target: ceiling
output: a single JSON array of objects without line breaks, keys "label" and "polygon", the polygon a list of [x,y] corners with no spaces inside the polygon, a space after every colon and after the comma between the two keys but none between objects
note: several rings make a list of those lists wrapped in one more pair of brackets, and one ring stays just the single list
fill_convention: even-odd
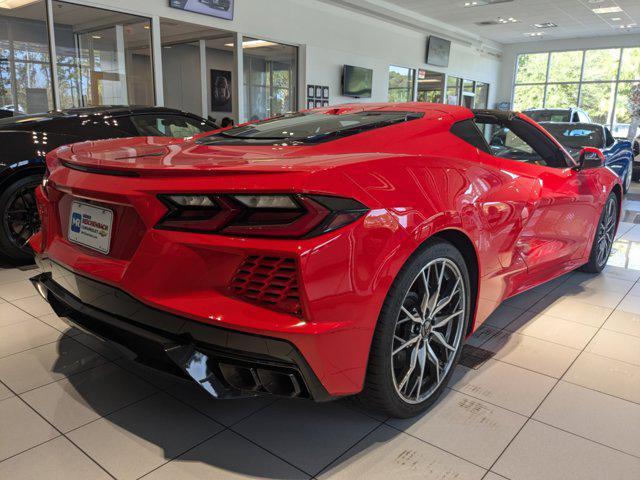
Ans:
[{"label": "ceiling", "polygon": [[[434,31],[438,31],[439,24],[448,24],[451,28],[451,32],[458,30],[503,44],[543,40],[615,35],[631,33],[640,34],[640,0],[502,0],[502,3],[465,7],[465,3],[471,4],[474,0],[328,0],[333,3],[388,19],[392,18],[405,23],[411,23],[415,28],[421,21],[428,29],[431,22]],[[594,13],[592,9],[617,7],[623,11],[599,14]],[[557,27],[541,29],[533,25],[548,22],[555,23]],[[477,22],[494,22],[498,24],[482,26]],[[497,0],[475,0],[479,4]],[[526,34],[542,33],[542,36],[530,36]],[[500,17],[508,23],[497,23]],[[619,27],[632,25],[628,28],[619,28]],[[516,22],[508,21],[512,17]]]}]

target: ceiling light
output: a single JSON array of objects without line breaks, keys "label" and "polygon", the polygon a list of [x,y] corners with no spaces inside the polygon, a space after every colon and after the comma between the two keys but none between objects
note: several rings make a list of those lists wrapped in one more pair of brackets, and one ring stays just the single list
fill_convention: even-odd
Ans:
[{"label": "ceiling light", "polygon": [[546,22],[542,23],[537,23],[533,25],[535,27],[540,29],[549,28],[553,28],[558,26],[558,25],[552,22]]},{"label": "ceiling light", "polygon": [[544,32],[528,32],[523,34],[526,36],[533,37],[535,37],[544,36]]},{"label": "ceiling light", "polygon": [[92,35],[90,36],[94,39],[100,39],[103,38],[99,35]]},{"label": "ceiling light", "polygon": [[634,23],[626,25],[621,25],[617,28],[624,29],[636,27],[636,24]]},{"label": "ceiling light", "polygon": [[18,8],[34,3],[39,0],[0,0],[0,8],[5,9],[9,9]]},{"label": "ceiling light", "polygon": [[616,13],[624,11],[618,6],[614,6],[612,7],[604,7],[592,9],[593,12],[597,14],[601,14]]},{"label": "ceiling light", "polygon": [[[245,48],[255,48],[262,47],[278,45],[276,43],[263,40],[250,40],[248,41],[243,41],[242,45],[244,49]],[[228,43],[224,45],[230,47],[235,47],[234,43]]]},{"label": "ceiling light", "polygon": [[148,25],[144,25],[143,28],[149,30],[150,28],[150,26]]},{"label": "ceiling light", "polygon": [[468,0],[464,2],[463,6],[467,8],[470,7],[477,7],[497,4],[504,3],[508,3],[513,1],[515,0]]}]

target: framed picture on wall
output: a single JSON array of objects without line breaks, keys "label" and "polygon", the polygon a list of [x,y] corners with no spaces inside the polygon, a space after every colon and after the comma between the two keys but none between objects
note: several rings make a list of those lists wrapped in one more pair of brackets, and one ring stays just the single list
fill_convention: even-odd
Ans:
[{"label": "framed picture on wall", "polygon": [[315,108],[315,103],[314,99],[308,99],[307,102],[307,109],[311,109]]},{"label": "framed picture on wall", "polygon": [[322,107],[322,100],[315,100],[315,108],[319,108]]},{"label": "framed picture on wall", "polygon": [[169,6],[173,8],[189,11],[229,20],[233,20],[234,8],[234,0],[169,0]]},{"label": "framed picture on wall", "polygon": [[323,100],[322,103],[322,107],[328,107],[329,105],[329,101],[327,100]]},{"label": "framed picture on wall", "polygon": [[329,88],[328,86],[324,86],[323,88],[322,86],[322,99],[327,100],[329,99]]},{"label": "framed picture on wall", "polygon": [[313,85],[307,85],[307,97],[311,97],[310,98],[315,96],[315,88],[317,88]]},{"label": "framed picture on wall", "polygon": [[232,112],[232,84],[231,71],[217,70],[211,69],[210,73],[211,79],[210,83],[211,87],[211,110],[221,112]]},{"label": "framed picture on wall", "polygon": [[322,94],[323,88],[322,86],[315,86],[315,95],[314,93],[315,98],[320,99],[322,98]]}]

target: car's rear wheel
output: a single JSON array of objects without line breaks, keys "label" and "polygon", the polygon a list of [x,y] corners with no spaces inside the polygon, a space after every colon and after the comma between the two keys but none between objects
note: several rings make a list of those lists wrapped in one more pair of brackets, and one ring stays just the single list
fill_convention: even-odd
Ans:
[{"label": "car's rear wheel", "polygon": [[21,179],[11,184],[0,195],[0,255],[11,261],[21,262],[30,261],[33,257],[33,252],[27,243],[29,239],[39,229],[40,224],[35,197],[35,189],[43,178],[39,175],[33,175]]},{"label": "car's rear wheel", "polygon": [[588,263],[581,267],[582,271],[593,273],[599,273],[605,267],[613,246],[618,220],[618,198],[612,191],[609,195],[601,213],[592,246]]},{"label": "car's rear wheel", "polygon": [[431,242],[405,265],[396,279],[387,296],[374,334],[363,392],[359,396],[362,403],[369,407],[395,417],[406,418],[424,411],[436,400],[446,385],[460,356],[470,314],[470,289],[468,269],[460,252],[450,243],[439,240]]}]

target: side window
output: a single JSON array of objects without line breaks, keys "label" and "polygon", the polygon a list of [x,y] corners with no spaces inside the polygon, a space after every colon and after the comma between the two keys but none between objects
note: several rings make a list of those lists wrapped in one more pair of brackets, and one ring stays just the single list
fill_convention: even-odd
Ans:
[{"label": "side window", "polygon": [[581,122],[581,120],[578,112],[576,111],[573,112],[573,113],[571,122],[576,123],[577,123]]},{"label": "side window", "polygon": [[455,123],[451,128],[450,132],[464,141],[481,150],[490,153],[490,150],[483,136],[472,119],[465,120]]},{"label": "side window", "polygon": [[585,123],[591,123],[591,120],[589,116],[583,111],[578,111],[580,119],[580,122]]},{"label": "side window", "polygon": [[522,120],[518,119],[502,122],[496,118],[484,117],[476,117],[476,124],[486,132],[486,136],[492,155],[502,158],[544,166],[562,168],[567,167],[567,162],[560,149],[537,128]]},{"label": "side window", "polygon": [[131,119],[140,134],[146,136],[165,136],[181,138],[188,137],[208,131],[206,124],[185,116],[173,115],[140,115],[132,116]]},{"label": "side window", "polygon": [[609,128],[608,127],[604,127],[605,135],[605,143],[606,147],[608,147],[612,146],[615,142],[615,140]]}]

